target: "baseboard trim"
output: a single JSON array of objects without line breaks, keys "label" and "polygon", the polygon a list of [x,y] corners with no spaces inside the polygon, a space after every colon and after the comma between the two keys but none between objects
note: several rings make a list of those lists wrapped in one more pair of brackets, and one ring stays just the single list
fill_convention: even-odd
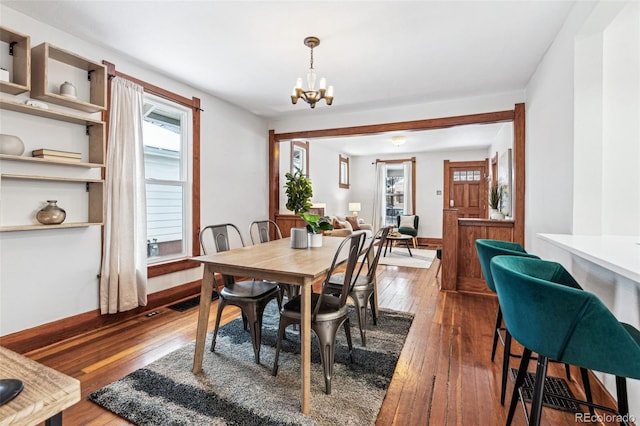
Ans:
[{"label": "baseboard trim", "polygon": [[116,323],[153,309],[189,298],[200,294],[201,280],[198,280],[148,295],[147,305],[124,312],[113,314],[102,315],[98,309],[69,317],[0,337],[0,345],[21,354],[79,335],[98,328]]},{"label": "baseboard trim", "polygon": [[433,238],[417,237],[417,242],[419,246],[438,247],[442,247],[442,239],[440,238]]}]

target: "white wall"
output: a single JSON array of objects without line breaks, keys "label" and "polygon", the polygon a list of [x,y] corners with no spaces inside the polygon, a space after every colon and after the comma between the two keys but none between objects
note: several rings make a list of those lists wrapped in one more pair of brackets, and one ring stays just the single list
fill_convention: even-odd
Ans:
[{"label": "white wall", "polygon": [[[526,165],[526,249],[547,259],[558,261],[572,273],[585,290],[595,293],[619,319],[640,329],[640,283],[634,282],[574,256],[536,238],[537,233],[638,235],[640,186],[637,171],[640,164],[639,101],[640,14],[638,2],[601,2],[597,3],[577,2],[558,36],[550,48],[527,86]],[[630,412],[640,419],[640,381],[628,380]],[[616,395],[613,377],[599,374],[612,395]]]},{"label": "white wall", "polygon": [[[252,220],[266,217],[268,209],[267,126],[264,120],[182,83],[168,79],[159,73],[139,67],[135,61],[113,52],[85,42],[10,9],[0,5],[0,24],[31,37],[32,47],[45,41],[95,61],[107,60],[115,64],[118,70],[187,97],[200,97],[203,110],[201,115],[201,224],[234,221],[245,233]],[[98,309],[98,273],[100,269],[101,235],[99,226],[61,230],[6,232],[0,234],[0,335],[4,335],[82,313]],[[199,279],[201,275],[199,268],[155,278],[149,280],[149,294],[154,292]],[[0,205],[0,215],[11,215],[12,205],[3,201]],[[29,132],[28,117],[22,131]],[[26,93],[20,99],[28,98]]]}]

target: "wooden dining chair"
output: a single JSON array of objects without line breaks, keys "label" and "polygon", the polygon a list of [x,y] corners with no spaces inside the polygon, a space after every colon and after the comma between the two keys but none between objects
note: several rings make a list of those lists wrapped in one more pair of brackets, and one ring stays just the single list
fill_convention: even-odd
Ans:
[{"label": "wooden dining chair", "polygon": [[[222,312],[225,306],[230,305],[236,306],[241,309],[244,328],[249,330],[251,336],[256,364],[260,364],[260,353],[263,312],[266,306],[272,299],[276,298],[280,308],[282,303],[280,288],[278,283],[256,280],[236,281],[233,276],[222,275],[223,287],[219,286],[217,279],[214,275],[214,287],[219,296],[217,314],[211,348],[212,353],[214,350]],[[245,245],[241,233],[235,225],[228,223],[216,225],[210,225],[203,228],[200,234],[200,240],[204,253],[208,254],[212,249],[211,244],[217,253],[231,250],[231,240],[239,241],[243,248]]]},{"label": "wooden dining chair", "polygon": [[[352,343],[350,331],[349,309],[346,303],[348,294],[351,289],[352,278],[366,237],[364,233],[354,233],[343,240],[337,249],[322,285],[321,293],[312,293],[311,302],[312,311],[311,320],[311,328],[319,341],[321,363],[323,367],[326,394],[331,394],[331,381],[334,361],[337,330],[344,325],[351,360],[353,363],[352,352]],[[281,310],[276,351],[272,374],[277,376],[279,356],[286,329],[289,325],[300,324],[302,316],[301,307],[301,295],[286,303]],[[328,287],[329,280],[337,268],[341,267],[341,260],[347,254],[342,290],[339,295],[334,295],[334,290]]]}]

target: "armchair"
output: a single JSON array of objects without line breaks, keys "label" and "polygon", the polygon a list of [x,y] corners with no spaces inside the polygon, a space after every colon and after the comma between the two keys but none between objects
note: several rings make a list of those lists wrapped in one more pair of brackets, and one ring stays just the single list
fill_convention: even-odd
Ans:
[{"label": "armchair", "polygon": [[419,221],[419,215],[398,215],[397,218],[397,224],[399,233],[412,236],[412,240],[414,248],[417,248],[417,237]]}]

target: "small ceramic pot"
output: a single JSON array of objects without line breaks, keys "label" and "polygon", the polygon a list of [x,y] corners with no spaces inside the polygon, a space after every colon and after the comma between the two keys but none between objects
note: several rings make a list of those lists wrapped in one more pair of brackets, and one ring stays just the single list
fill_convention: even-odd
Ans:
[{"label": "small ceramic pot", "polygon": [[323,236],[322,234],[308,233],[308,246],[311,247],[322,247],[323,240]]},{"label": "small ceramic pot", "polygon": [[77,96],[77,91],[75,87],[71,82],[65,81],[60,87],[60,95],[71,98],[76,98]]},{"label": "small ceramic pot", "polygon": [[18,156],[23,154],[25,149],[24,144],[20,138],[14,135],[0,134],[0,154],[16,155]]}]

